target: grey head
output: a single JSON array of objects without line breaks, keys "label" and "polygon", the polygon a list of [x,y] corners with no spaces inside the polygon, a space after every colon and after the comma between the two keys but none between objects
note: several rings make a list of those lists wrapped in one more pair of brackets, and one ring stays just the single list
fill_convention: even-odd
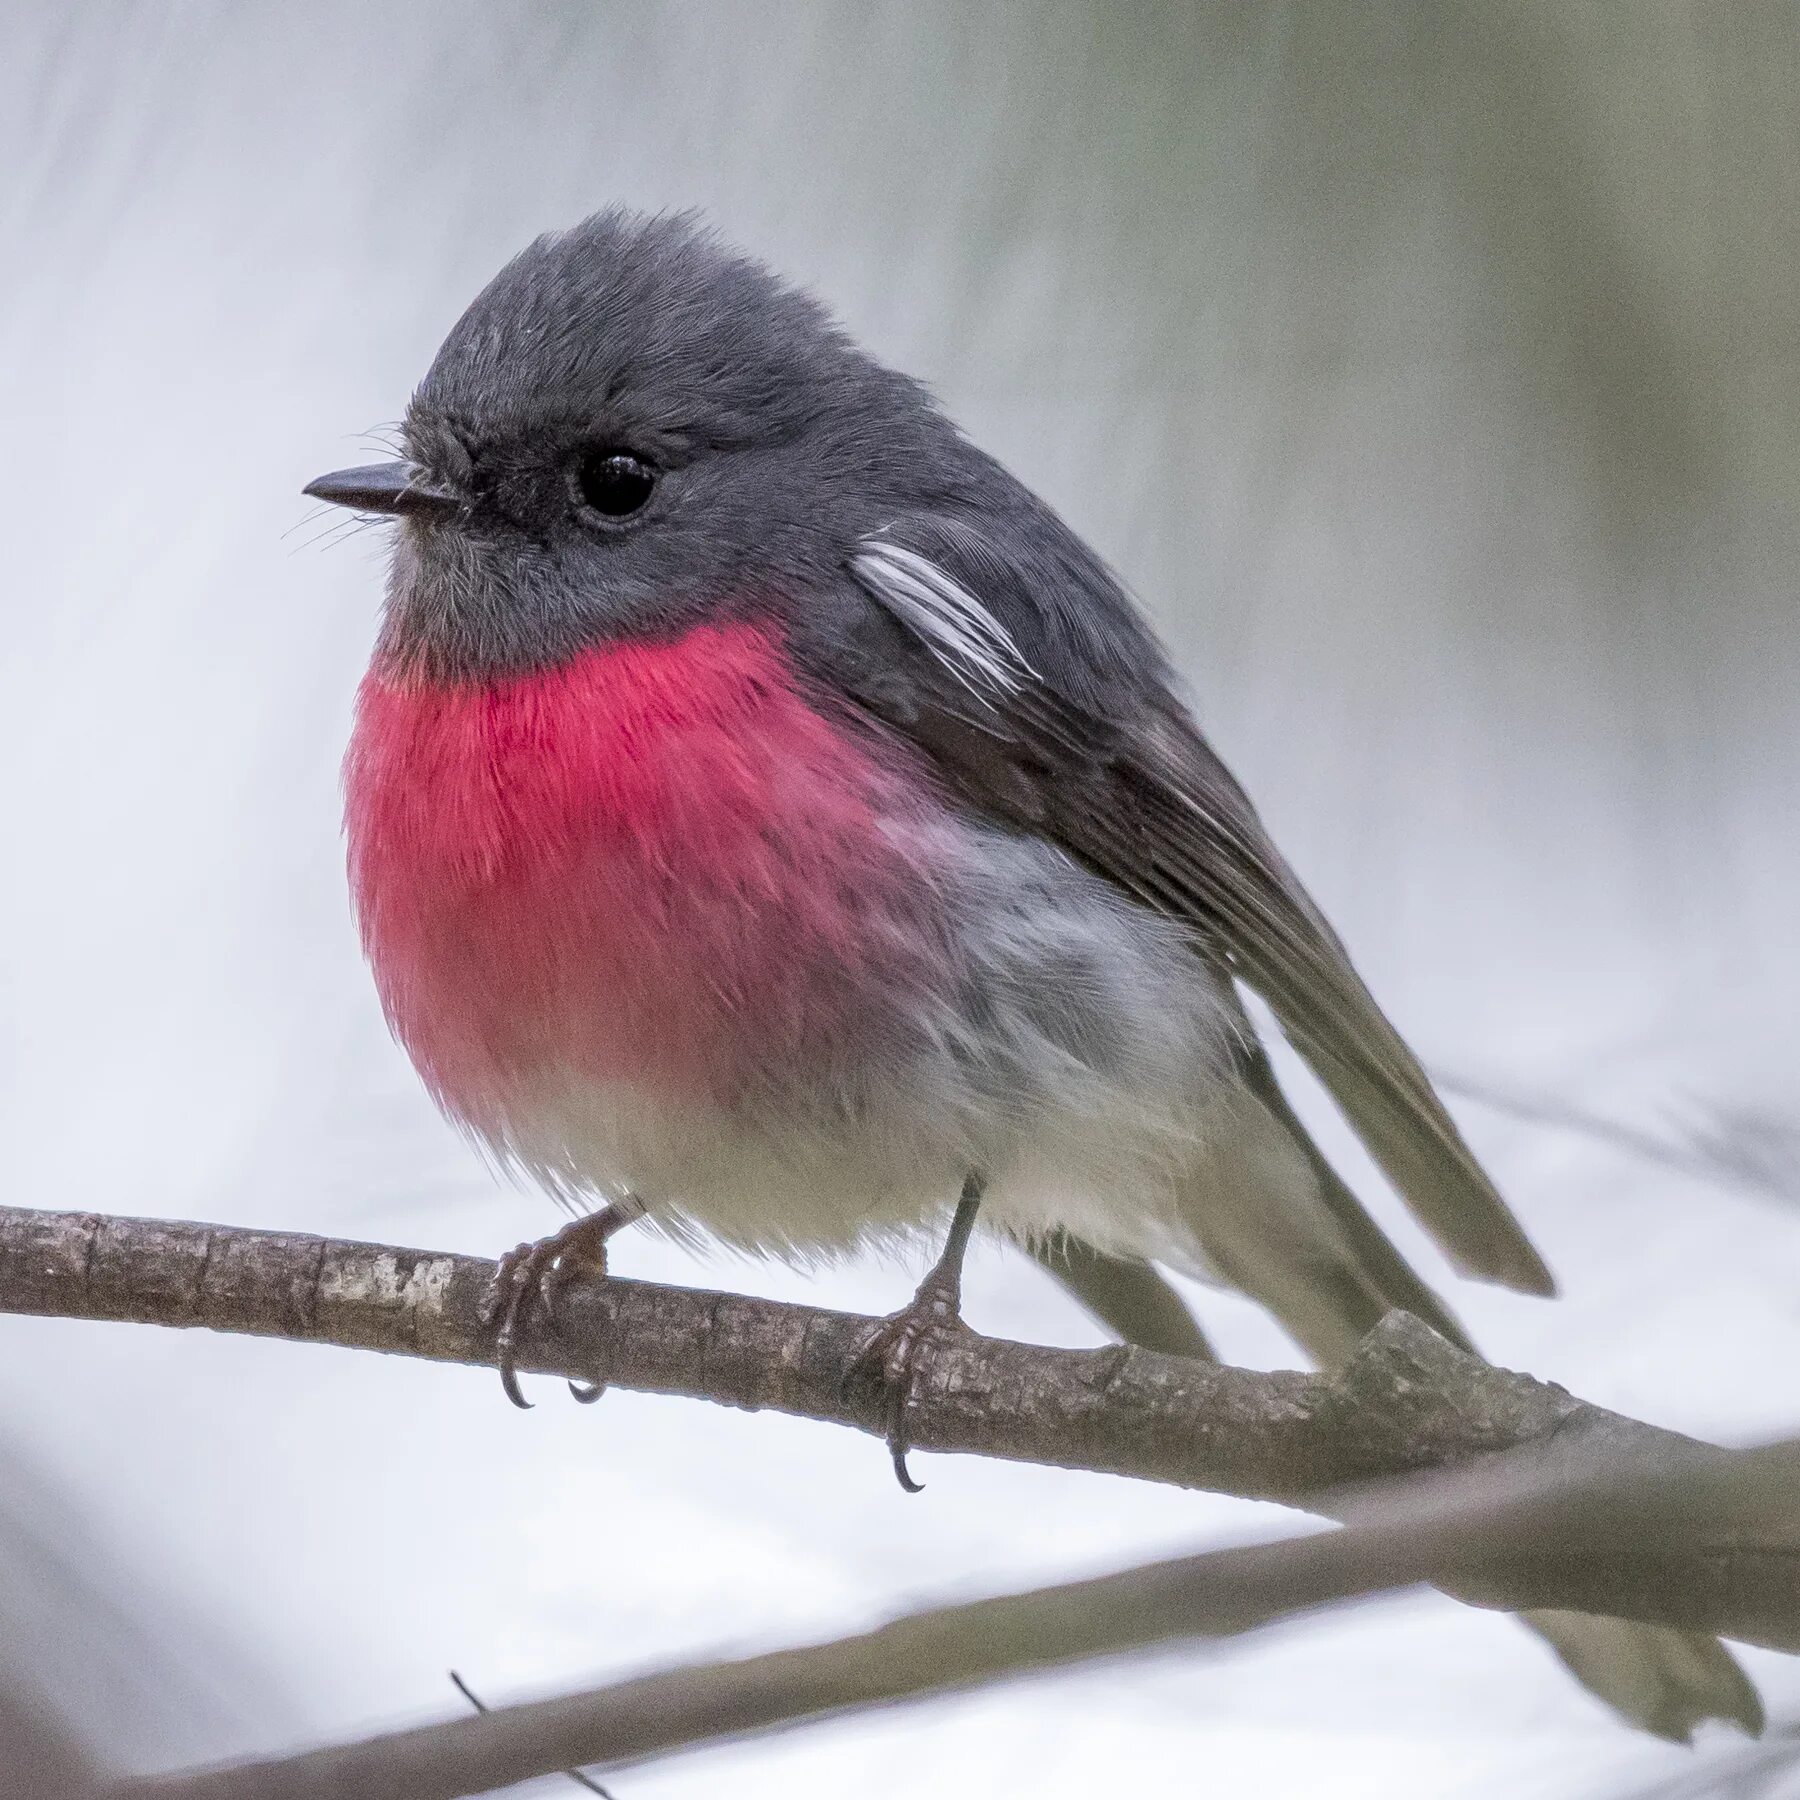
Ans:
[{"label": "grey head", "polygon": [[535,242],[494,277],[453,328],[407,410],[404,462],[321,477],[307,492],[361,510],[399,515],[382,644],[385,654],[442,677],[473,677],[552,665],[595,640],[666,631],[731,610],[779,611],[840,582],[846,548],[892,519],[939,506],[980,459],[915,383],[866,357],[814,301],[727,247],[689,215],[648,217],[614,209]]}]

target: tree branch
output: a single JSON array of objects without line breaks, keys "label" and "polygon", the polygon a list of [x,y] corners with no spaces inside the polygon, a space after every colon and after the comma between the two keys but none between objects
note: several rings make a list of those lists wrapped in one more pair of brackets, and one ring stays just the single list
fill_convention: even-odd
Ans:
[{"label": "tree branch", "polygon": [[[1344,1486],[1512,1451],[1509,1461],[1550,1469],[1690,1453],[1693,1441],[1585,1404],[1559,1388],[1490,1367],[1397,1313],[1333,1376],[1239,1370],[1122,1347],[1079,1353],[964,1335],[926,1350],[909,1422],[917,1447],[1080,1468],[1295,1504],[1341,1518]],[[495,1265],[478,1259],[299,1235],[0,1207],[0,1311],[195,1326],[484,1365],[492,1344],[478,1311]],[[556,1338],[538,1327],[526,1336],[521,1368],[802,1416],[882,1434],[880,1396],[847,1379],[873,1321],[822,1309],[615,1279],[570,1290]],[[1752,1537],[1703,1534],[1675,1546],[1615,1538],[1603,1554],[1536,1551],[1457,1582],[1458,1597],[1507,1609],[1562,1607],[1690,1627],[1788,1650],[1800,1649],[1800,1533],[1791,1517]]]},{"label": "tree branch", "polygon": [[1345,1529],[1147,1564],[1111,1575],[918,1612],[835,1642],[662,1671],[592,1692],[525,1704],[284,1758],[125,1784],[111,1800],[327,1800],[328,1796],[380,1794],[387,1800],[455,1800],[582,1764],[607,1767],[1092,1659],[1177,1641],[1238,1635],[1323,1604],[1484,1568],[1496,1554],[1511,1558],[1549,1540],[1580,1553],[1610,1545],[1623,1527],[1664,1543],[1692,1530],[1696,1520],[1752,1521],[1772,1504],[1791,1524],[1800,1468],[1800,1440],[1730,1457],[1692,1446],[1552,1469],[1506,1457],[1454,1472],[1387,1483],[1352,1508]]}]

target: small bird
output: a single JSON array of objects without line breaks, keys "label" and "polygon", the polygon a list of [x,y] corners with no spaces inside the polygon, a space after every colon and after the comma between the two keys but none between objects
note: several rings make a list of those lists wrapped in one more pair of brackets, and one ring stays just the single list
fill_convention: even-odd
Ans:
[{"label": "small bird", "polygon": [[[917,382],[872,360],[810,299],[692,219],[609,211],[534,243],[499,273],[455,325],[406,411],[403,460],[320,477],[308,495],[397,520],[384,616],[345,763],[350,876],[362,936],[390,1025],[448,1115],[579,1213],[569,1228],[505,1257],[491,1303],[502,1380],[514,1401],[520,1320],[572,1280],[605,1275],[607,1239],[632,1220],[798,1261],[944,1231],[939,1260],[868,1348],[902,1485],[913,1360],[931,1334],[959,1331],[960,1265],[976,1224],[1034,1250],[1123,1336],[1190,1354],[1204,1348],[1150,1263],[1207,1273],[1257,1299],[1321,1364],[1337,1363],[1390,1308],[1405,1307],[1460,1344],[1467,1337],[1314,1146],[1277,1085],[1240,993],[1257,992],[1412,1210],[1462,1274],[1549,1295],[1551,1275],[1182,701],[1164,652],[1109,570],[1048,507],[963,435]],[[1717,1643],[1664,1629],[1550,1613],[1534,1620],[1588,1684],[1639,1721],[1675,1736],[1714,1713],[1747,1719],[1755,1694]]]}]

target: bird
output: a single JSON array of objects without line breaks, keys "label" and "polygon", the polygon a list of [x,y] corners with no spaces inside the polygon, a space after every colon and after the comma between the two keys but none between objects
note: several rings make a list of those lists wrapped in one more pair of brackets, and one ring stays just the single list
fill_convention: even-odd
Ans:
[{"label": "bird", "polygon": [[[919,382],[868,355],[816,299],[724,241],[698,215],[611,209],[535,241],[503,267],[456,321],[406,408],[399,458],[318,477],[306,494],[395,524],[381,621],[344,761],[348,866],[356,919],[388,1023],[442,1109],[502,1163],[536,1180],[576,1216],[563,1230],[502,1257],[488,1312],[509,1397],[522,1322],[577,1281],[606,1278],[609,1239],[630,1223],[801,1263],[872,1247],[942,1243],[918,1293],[871,1336],[864,1363],[881,1390],[895,1472],[908,1489],[905,1412],[922,1345],[961,1326],[961,1262],[976,1227],[1029,1249],[1123,1338],[1188,1355],[1208,1348],[1156,1265],[1200,1273],[1259,1301],[1317,1363],[1336,1365],[1389,1310],[1404,1307],[1465,1348],[1469,1337],[1315,1145],[1281,1088],[1244,996],[1256,994],[1457,1272],[1534,1295],[1553,1293],[1551,1273],[1197,723],[1164,648],[1113,572],[1043,501],[968,438]],[[1648,1728],[1681,1738],[1709,1715],[1755,1723],[1756,1693],[1715,1640],[1648,1625],[1546,1612],[1531,1621],[1594,1692]]]}]

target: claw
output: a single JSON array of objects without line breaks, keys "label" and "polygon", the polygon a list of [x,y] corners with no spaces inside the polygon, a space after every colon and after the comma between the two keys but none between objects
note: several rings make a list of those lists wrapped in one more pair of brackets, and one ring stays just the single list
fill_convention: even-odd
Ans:
[{"label": "claw", "polygon": [[923,1492],[926,1485],[911,1476],[907,1461],[909,1447],[903,1436],[903,1427],[897,1420],[891,1425],[888,1446],[895,1478],[902,1491],[910,1495]]},{"label": "claw", "polygon": [[[534,1297],[543,1309],[546,1323],[554,1330],[559,1324],[558,1301],[573,1281],[583,1275],[605,1278],[606,1268],[605,1240],[634,1214],[609,1206],[536,1243],[522,1243],[502,1257],[479,1314],[484,1326],[496,1326],[495,1359],[503,1390],[515,1407],[531,1409],[520,1388],[516,1363],[522,1324]],[[604,1392],[604,1384],[569,1383],[571,1394],[583,1404],[590,1404]]]},{"label": "claw", "polygon": [[513,1405],[522,1410],[532,1410],[533,1403],[524,1398],[519,1384],[516,1367],[517,1327],[525,1296],[530,1291],[528,1282],[515,1280],[496,1342],[496,1361],[503,1390]]},{"label": "claw", "polygon": [[927,1342],[961,1330],[959,1284],[934,1271],[909,1304],[877,1327],[851,1364],[850,1383],[873,1373],[884,1394],[885,1439],[897,1483],[906,1494],[917,1494],[925,1487],[911,1476],[907,1461],[910,1445],[906,1422],[914,1386],[918,1353]]},{"label": "claw", "polygon": [[908,1304],[877,1327],[852,1360],[844,1384],[851,1388],[872,1361],[885,1395],[885,1437],[896,1479],[904,1492],[916,1495],[924,1486],[913,1479],[906,1463],[910,1446],[905,1423],[914,1385],[918,1351],[926,1339],[964,1330],[960,1314],[962,1264],[976,1220],[982,1187],[979,1174],[968,1175],[939,1259]]}]

